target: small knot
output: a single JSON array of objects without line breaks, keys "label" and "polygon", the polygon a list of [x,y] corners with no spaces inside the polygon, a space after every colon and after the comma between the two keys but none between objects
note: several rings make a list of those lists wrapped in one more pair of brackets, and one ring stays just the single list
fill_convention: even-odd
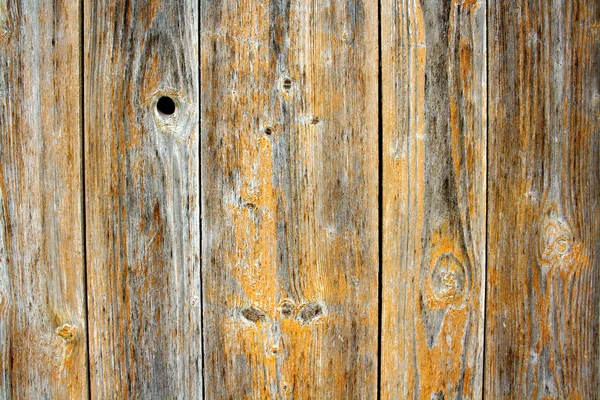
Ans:
[{"label": "small knot", "polygon": [[291,317],[295,310],[295,306],[293,302],[290,300],[285,299],[281,302],[279,306],[279,310],[282,315],[286,318],[287,318]]},{"label": "small knot", "polygon": [[542,220],[540,224],[540,229],[538,247],[538,260],[541,265],[547,268],[557,265],[563,267],[567,265],[570,258],[569,256],[574,246],[574,239],[572,231],[568,223],[555,209],[551,209]]},{"label": "small knot", "polygon": [[316,302],[310,302],[302,307],[298,314],[297,319],[301,321],[302,325],[307,324],[320,317],[324,312],[323,307],[320,303]]},{"label": "small knot", "polygon": [[431,285],[433,294],[437,300],[449,305],[451,304],[457,306],[463,299],[466,289],[467,280],[465,268],[453,253],[443,253],[436,261],[431,274]]},{"label": "small knot", "polygon": [[265,312],[258,308],[253,306],[246,306],[240,310],[240,314],[247,320],[253,323],[263,322],[268,318]]},{"label": "small knot", "polygon": [[57,328],[56,331],[57,335],[62,338],[65,342],[70,342],[74,340],[76,335],[76,328],[68,324],[63,324],[63,325]]}]

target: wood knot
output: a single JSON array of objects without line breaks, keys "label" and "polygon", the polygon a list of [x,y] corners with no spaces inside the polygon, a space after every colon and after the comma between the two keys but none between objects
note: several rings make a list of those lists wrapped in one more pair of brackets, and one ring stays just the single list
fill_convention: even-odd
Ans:
[{"label": "wood knot", "polygon": [[252,306],[245,306],[240,311],[241,316],[246,320],[252,323],[257,323],[266,321],[268,318],[267,314],[262,310],[256,307]]},{"label": "wood knot", "polygon": [[319,318],[324,314],[324,307],[321,303],[317,302],[311,302],[304,305],[300,310],[297,316],[297,318],[301,323],[303,325],[310,323]]},{"label": "wood knot", "polygon": [[583,257],[583,248],[581,244],[575,240],[573,232],[570,225],[566,219],[557,211],[557,207],[553,207],[545,214],[540,223],[538,238],[538,262],[543,268],[548,269],[555,267],[563,269],[572,269],[577,262]]},{"label": "wood knot", "polygon": [[468,278],[464,266],[453,253],[443,253],[435,262],[434,266],[431,273],[431,286],[433,295],[438,302],[445,306],[451,305],[459,309],[464,303],[466,298],[468,283]]},{"label": "wood knot", "polygon": [[280,303],[278,308],[280,313],[286,318],[290,318],[294,313],[296,308],[294,303],[290,300],[286,299],[287,300],[284,300]]},{"label": "wood knot", "polygon": [[63,325],[57,328],[56,330],[56,334],[65,342],[71,342],[75,340],[76,336],[76,331],[77,331],[75,327],[68,324],[63,324]]}]

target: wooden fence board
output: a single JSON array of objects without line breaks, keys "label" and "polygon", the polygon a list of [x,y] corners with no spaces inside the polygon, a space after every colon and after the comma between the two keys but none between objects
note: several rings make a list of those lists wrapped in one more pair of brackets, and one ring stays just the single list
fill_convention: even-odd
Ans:
[{"label": "wooden fence board", "polygon": [[[89,308],[91,391],[94,398],[192,399],[201,397],[200,240],[198,116],[199,112],[198,29],[198,5],[196,1],[127,1],[85,0],[85,51],[84,62],[85,136],[86,232]],[[158,103],[162,96],[174,100],[174,113]]]},{"label": "wooden fence board", "polygon": [[80,29],[79,2],[66,0],[50,1],[0,0],[0,399],[35,399],[39,398],[86,399],[88,394],[82,212],[80,77],[79,35]]},{"label": "wooden fence board", "polygon": [[215,1],[201,0],[201,138],[203,291],[206,398],[375,398],[377,389],[378,275],[378,167],[377,1],[306,2],[297,0]]},{"label": "wooden fence board", "polygon": [[599,178],[600,144],[598,125],[600,98],[600,4],[595,0],[507,1],[491,0],[489,12],[489,75],[490,79],[489,136],[489,181],[488,298],[486,336],[486,398],[597,398],[599,391],[599,286],[600,182]]},{"label": "wooden fence board", "polygon": [[383,262],[382,295],[381,398],[420,398],[424,399],[481,398],[483,374],[484,287],[485,277],[486,147],[486,1],[383,0],[381,12],[381,24],[383,131],[382,159],[383,167]]}]

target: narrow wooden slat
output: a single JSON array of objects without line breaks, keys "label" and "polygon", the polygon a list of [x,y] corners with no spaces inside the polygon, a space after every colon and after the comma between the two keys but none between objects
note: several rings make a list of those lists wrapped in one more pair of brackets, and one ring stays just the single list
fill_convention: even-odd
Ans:
[{"label": "narrow wooden slat", "polygon": [[383,169],[383,235],[381,381],[381,397],[385,399],[421,398],[426,399],[481,398],[483,374],[484,287],[485,277],[486,145],[486,5],[484,1],[467,0],[459,1],[444,0],[402,1],[383,0],[381,4],[383,137],[382,157]]},{"label": "narrow wooden slat", "polygon": [[80,102],[79,2],[67,0],[48,1],[0,0],[0,399],[87,399],[87,368],[84,263],[83,256]]},{"label": "narrow wooden slat", "polygon": [[203,290],[206,398],[332,398],[336,399],[375,398],[377,387],[378,246],[377,209],[378,170],[377,1],[223,0],[201,0],[201,138]]},{"label": "narrow wooden slat", "polygon": [[[85,164],[91,387],[92,398],[195,399],[201,396],[201,355],[200,282],[198,104],[199,90],[197,42],[198,36],[197,2],[189,0],[141,1],[86,0],[84,11],[85,29],[84,83],[85,93]],[[156,103],[163,95],[172,98],[176,104],[175,113],[160,112]]]},{"label": "narrow wooden slat", "polygon": [[584,399],[596,398],[600,392],[599,366],[600,358],[599,336],[600,290],[599,283],[600,217],[600,141],[598,121],[600,106],[600,4],[594,0],[508,1],[492,0],[489,11],[489,74],[490,80],[489,161],[488,322],[486,326],[486,398],[551,398]]}]

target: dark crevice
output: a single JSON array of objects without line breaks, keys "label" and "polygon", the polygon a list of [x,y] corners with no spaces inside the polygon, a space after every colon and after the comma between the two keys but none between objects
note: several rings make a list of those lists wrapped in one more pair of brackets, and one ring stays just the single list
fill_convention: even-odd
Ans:
[{"label": "dark crevice", "polygon": [[86,215],[86,208],[85,161],[85,97],[84,83],[85,79],[84,70],[84,52],[85,38],[84,34],[85,28],[84,12],[85,2],[82,0],[79,3],[79,22],[80,26],[79,45],[79,72],[80,86],[79,90],[80,124],[80,152],[81,156],[80,161],[81,197],[81,207],[82,250],[83,280],[85,324],[86,348],[87,388],[87,395],[88,399],[92,400],[91,389],[92,382],[90,349],[89,308],[87,261],[87,244],[86,240],[87,234]]},{"label": "dark crevice", "polygon": [[485,393],[486,387],[485,383],[486,367],[486,362],[487,318],[487,293],[488,271],[488,238],[489,188],[489,111],[489,59],[489,13],[490,9],[489,2],[485,3],[485,44],[486,48],[484,53],[486,54],[485,70],[486,78],[486,101],[485,105],[486,115],[486,159],[485,168],[486,172],[485,181],[486,188],[485,211],[485,218],[484,222],[485,230],[485,253],[484,272],[483,274],[485,278],[482,289],[483,291],[483,325],[484,331],[483,335],[482,364],[482,391],[481,393],[482,399],[485,399]]},{"label": "dark crevice", "polygon": [[200,263],[199,267],[200,279],[200,326],[201,330],[200,334],[201,348],[200,373],[202,381],[202,386],[201,390],[203,399],[206,398],[205,360],[204,321],[204,302],[203,279],[203,256],[202,252],[203,234],[202,223],[203,207],[202,184],[202,132],[201,128],[202,114],[202,99],[201,95],[202,73],[201,63],[202,41],[202,0],[198,0],[197,6],[198,12],[198,33],[197,40],[199,51],[197,52],[198,58],[198,99],[198,143],[199,189],[199,197],[198,201],[199,205],[199,253]]},{"label": "dark crevice", "polygon": [[378,274],[378,330],[377,369],[377,399],[381,399],[381,360],[382,338],[382,322],[383,314],[382,310],[383,300],[383,292],[382,288],[383,280],[383,201],[383,166],[382,162],[383,150],[383,138],[382,85],[382,41],[381,0],[378,0],[377,6],[378,36],[378,263],[379,267]]}]

